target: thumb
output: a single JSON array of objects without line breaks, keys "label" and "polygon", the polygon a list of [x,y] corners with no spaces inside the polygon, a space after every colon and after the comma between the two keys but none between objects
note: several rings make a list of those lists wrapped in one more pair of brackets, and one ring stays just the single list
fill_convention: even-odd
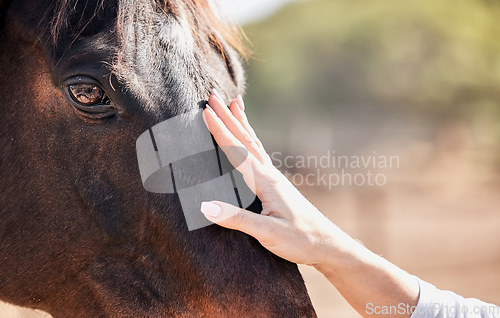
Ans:
[{"label": "thumb", "polygon": [[269,226],[268,217],[263,215],[259,214],[234,206],[230,204],[218,201],[212,201],[210,202],[202,202],[201,207],[201,211],[208,220],[224,227],[241,231],[258,239],[260,237],[265,233]]}]

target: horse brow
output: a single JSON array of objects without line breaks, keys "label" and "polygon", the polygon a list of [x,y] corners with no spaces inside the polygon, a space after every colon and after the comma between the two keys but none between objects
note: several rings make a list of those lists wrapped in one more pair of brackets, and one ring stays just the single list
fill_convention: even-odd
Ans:
[{"label": "horse brow", "polygon": [[[241,29],[235,25],[225,23],[219,19],[212,9],[207,0],[145,0],[150,2],[155,8],[163,12],[172,14],[179,17],[182,9],[193,18],[189,20],[195,37],[200,41],[202,36],[207,35],[209,40],[219,51],[224,58],[224,46],[218,34],[245,59],[250,56],[247,44],[248,40]],[[69,26],[70,16],[80,1],[85,1],[90,2],[90,0],[55,0],[52,9],[52,18],[49,24],[49,31],[53,41],[56,43],[62,31]],[[104,10],[106,0],[96,0],[94,14],[90,17],[89,22],[99,14],[100,10]],[[127,1],[120,0],[118,5],[137,5],[137,2]],[[120,21],[117,21],[117,28],[120,29]]]}]

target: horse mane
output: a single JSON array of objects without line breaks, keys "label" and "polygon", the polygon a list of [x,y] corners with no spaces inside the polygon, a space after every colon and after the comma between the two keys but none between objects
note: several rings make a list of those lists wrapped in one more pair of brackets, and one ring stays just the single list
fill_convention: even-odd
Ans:
[{"label": "horse mane", "polygon": [[[248,40],[240,27],[235,24],[223,22],[215,13],[210,5],[209,0],[149,0],[155,9],[170,13],[179,17],[182,11],[190,13],[191,18],[189,22],[193,31],[193,36],[199,40],[204,35],[208,35],[208,39],[219,51],[224,58],[225,55],[224,46],[222,41],[224,41],[239,53],[243,58],[247,59],[250,54],[247,46]],[[49,23],[50,27],[50,33],[53,40],[57,41],[60,31],[69,25],[70,15],[75,11],[80,2],[89,0],[56,0],[54,4],[52,19]],[[104,0],[97,0],[93,15],[94,17],[102,10],[104,10]],[[120,28],[120,19],[118,16],[118,28]]]}]

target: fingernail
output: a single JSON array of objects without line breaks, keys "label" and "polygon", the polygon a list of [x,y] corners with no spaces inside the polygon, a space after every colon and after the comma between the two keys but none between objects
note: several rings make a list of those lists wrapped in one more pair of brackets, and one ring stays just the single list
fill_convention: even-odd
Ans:
[{"label": "fingernail", "polygon": [[213,93],[217,98],[221,104],[225,105],[224,99],[220,93],[214,88],[213,89],[212,93],[213,91]]},{"label": "fingernail", "polygon": [[214,113],[215,115],[215,112],[211,106],[207,104],[206,107],[206,109],[210,110],[209,111]]},{"label": "fingernail", "polygon": [[[207,120],[205,115],[205,111],[203,111],[202,114],[202,118],[204,122],[208,129],[208,125]],[[208,105],[207,106],[208,108]]]},{"label": "fingernail", "polygon": [[221,207],[218,205],[211,202],[202,202],[201,207],[201,212],[205,214],[205,215],[213,218],[217,218],[221,213]]},{"label": "fingernail", "polygon": [[245,107],[243,99],[241,95],[238,95],[236,99],[237,102],[241,110],[244,111],[245,109]]}]

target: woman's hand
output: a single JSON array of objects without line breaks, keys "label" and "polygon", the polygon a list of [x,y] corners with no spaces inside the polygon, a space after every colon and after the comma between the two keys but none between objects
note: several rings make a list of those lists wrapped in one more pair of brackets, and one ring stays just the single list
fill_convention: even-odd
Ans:
[{"label": "woman's hand", "polygon": [[[262,202],[263,211],[260,215],[223,202],[216,201],[203,203],[201,209],[205,216],[211,221],[225,227],[242,231],[256,238],[266,248],[279,256],[292,262],[313,265],[319,265],[326,257],[324,247],[331,244],[332,232],[339,230],[306,199],[302,195],[273,165],[269,156],[250,125],[244,112],[244,104],[241,96],[231,102],[229,108],[223,104],[222,100],[215,91],[209,98],[209,106],[203,111],[203,116],[208,128],[219,145],[224,151],[230,160],[242,174],[248,186],[252,189]],[[248,149],[248,154],[244,162],[240,164],[242,152],[234,149]]]},{"label": "woman's hand", "polygon": [[[313,265],[324,274],[358,313],[364,317],[372,317],[381,316],[369,311],[369,306],[398,306],[402,305],[415,306],[419,296],[419,287],[416,279],[396,266],[368,250],[341,230],[316,209],[272,164],[271,160],[247,120],[241,95],[231,102],[228,110],[216,91],[209,97],[209,104],[202,114],[208,128],[233,165],[241,172],[247,184],[262,202],[263,210],[260,215],[223,202],[215,201],[202,203],[201,210],[209,220],[222,226],[244,232],[254,237],[268,250],[292,262]],[[383,317],[410,317],[410,312],[390,313]],[[242,152],[246,158],[242,161]]]}]

